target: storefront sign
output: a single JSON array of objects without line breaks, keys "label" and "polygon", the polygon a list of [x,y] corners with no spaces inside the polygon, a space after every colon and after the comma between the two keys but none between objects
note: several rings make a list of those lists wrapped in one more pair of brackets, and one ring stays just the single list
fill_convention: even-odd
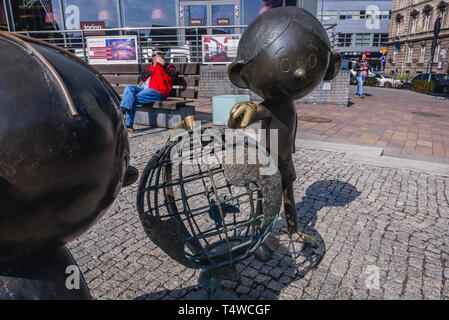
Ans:
[{"label": "storefront sign", "polygon": [[81,28],[82,29],[83,29],[85,35],[89,36],[90,35],[105,35],[105,32],[103,31],[97,31],[105,28],[105,24],[104,21],[87,21],[85,22],[80,22]]},{"label": "storefront sign", "polygon": [[217,18],[217,22],[216,25],[230,25],[230,18]]},{"label": "storefront sign", "polygon": [[202,19],[189,19],[189,25],[192,26],[202,26],[203,24],[203,23]]},{"label": "storefront sign", "polygon": [[444,49],[440,51],[440,53],[438,63],[438,69],[443,71],[446,60],[447,52],[447,51],[448,50]]},{"label": "storefront sign", "polygon": [[237,54],[237,49],[238,45],[241,35],[211,35],[206,36],[202,36],[203,50],[203,63],[208,64],[225,64],[230,63],[236,58]]},{"label": "storefront sign", "polygon": [[138,63],[137,54],[137,36],[116,36],[114,37],[86,37],[87,41],[89,61],[90,64],[117,64]]}]

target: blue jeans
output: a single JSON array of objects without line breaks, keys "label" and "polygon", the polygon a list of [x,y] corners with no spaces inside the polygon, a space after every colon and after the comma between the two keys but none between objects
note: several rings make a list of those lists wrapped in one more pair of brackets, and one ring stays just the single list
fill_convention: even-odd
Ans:
[{"label": "blue jeans", "polygon": [[125,123],[127,127],[133,127],[134,120],[136,112],[136,104],[144,104],[162,100],[165,98],[162,94],[155,90],[132,85],[126,87],[122,99],[120,107],[126,109],[126,118]]},{"label": "blue jeans", "polygon": [[360,75],[355,78],[357,78],[358,86],[355,92],[355,94],[359,94],[361,97],[363,94],[363,86],[365,79],[365,78],[363,74]]}]

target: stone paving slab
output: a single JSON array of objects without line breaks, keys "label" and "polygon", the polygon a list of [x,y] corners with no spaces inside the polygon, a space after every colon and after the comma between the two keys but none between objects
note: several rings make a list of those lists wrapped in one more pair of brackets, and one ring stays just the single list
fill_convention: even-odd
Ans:
[{"label": "stone paving slab", "polygon": [[[297,148],[294,158],[298,177],[294,190],[301,229],[320,238],[320,247],[314,250],[290,243],[287,238],[285,217],[283,213],[266,243],[275,251],[274,258],[264,264],[252,257],[239,264],[237,268],[241,276],[238,281],[224,281],[222,287],[243,299],[449,299],[449,178],[401,169],[386,168],[344,161],[345,153]],[[197,290],[198,271],[189,269],[172,260],[147,238],[140,223],[135,205],[137,183],[129,188],[123,189],[115,202],[95,226],[68,246],[84,274],[94,299],[181,299],[191,292]],[[168,131],[163,129],[143,128],[130,135],[132,162],[141,172],[155,151],[164,145]]]},{"label": "stone paving slab", "polygon": [[[350,86],[350,106],[303,104],[296,103],[297,112],[299,116],[311,116],[325,118],[333,121],[328,123],[318,123],[302,121],[298,121],[298,137],[309,134],[314,136],[313,141],[317,139],[333,142],[367,144],[385,148],[394,157],[417,159],[413,154],[420,154],[433,157],[435,161],[442,163],[449,163],[449,98],[430,96],[407,90],[367,87],[363,88],[367,95],[363,100],[354,95],[355,86]],[[197,101],[196,110],[204,117],[207,113],[211,113],[210,99],[203,98]],[[435,116],[429,117],[417,114],[415,112],[422,112]]]}]

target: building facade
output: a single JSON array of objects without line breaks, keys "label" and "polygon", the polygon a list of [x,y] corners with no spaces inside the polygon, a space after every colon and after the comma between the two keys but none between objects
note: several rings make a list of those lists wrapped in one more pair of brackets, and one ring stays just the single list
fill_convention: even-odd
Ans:
[{"label": "building facade", "polygon": [[[103,24],[105,28],[165,27],[184,26],[247,25],[261,13],[269,9],[284,5],[304,8],[316,15],[317,0],[0,0],[0,30],[13,31],[72,30],[80,29],[83,22],[94,22]],[[223,27],[217,31],[225,32],[230,31]]]},{"label": "building facade", "polygon": [[390,20],[390,11],[392,8],[392,0],[319,0],[317,16],[324,24],[335,24],[335,27],[328,31],[333,39],[334,47],[341,52],[344,59],[358,60],[362,53],[367,53],[371,66],[379,71],[382,67],[380,60],[381,55],[380,50],[387,47]]},{"label": "building facade", "polygon": [[[386,67],[386,72],[393,75],[396,70],[397,75],[414,77],[419,74],[429,72],[431,67],[433,73],[442,74],[449,74],[449,66],[446,58],[449,47],[449,21],[447,14],[449,7],[449,1],[435,0],[394,0],[393,5],[389,36],[388,51],[388,55]],[[441,19],[441,29],[436,44],[433,59],[431,56],[432,43],[434,38],[434,28],[437,18]]]}]

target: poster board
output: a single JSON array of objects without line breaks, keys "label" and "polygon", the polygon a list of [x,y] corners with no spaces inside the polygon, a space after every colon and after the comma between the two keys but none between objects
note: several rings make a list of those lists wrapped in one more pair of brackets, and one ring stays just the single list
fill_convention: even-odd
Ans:
[{"label": "poster board", "polygon": [[134,64],[138,63],[137,36],[120,36],[98,37],[86,37],[89,63],[90,64]]},{"label": "poster board", "polygon": [[237,50],[241,35],[233,35],[228,34],[224,35],[202,35],[202,53],[203,63],[208,64],[225,64],[233,62],[237,55]]}]

